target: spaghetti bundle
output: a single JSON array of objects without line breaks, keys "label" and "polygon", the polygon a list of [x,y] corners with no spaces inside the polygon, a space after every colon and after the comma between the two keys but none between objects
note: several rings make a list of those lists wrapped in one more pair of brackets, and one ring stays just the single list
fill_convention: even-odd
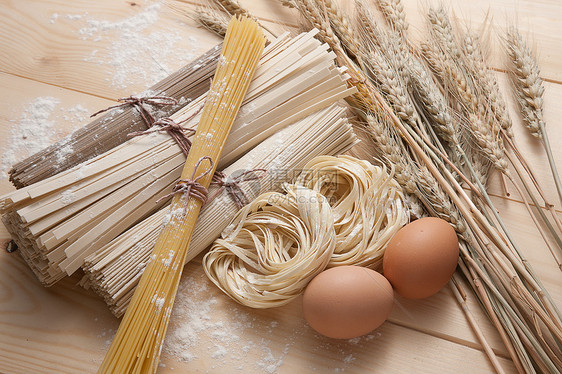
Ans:
[{"label": "spaghetti bundle", "polygon": [[[133,225],[162,207],[166,200],[160,200],[179,177],[185,157],[182,150],[168,134],[155,131],[149,134],[138,136],[93,159],[66,171],[0,198],[0,207],[5,225],[18,245],[21,254],[42,283],[48,286],[79,269],[83,264],[86,257],[96,252]],[[283,34],[266,48],[224,149],[218,166],[222,169],[278,130],[321,109],[354,92],[346,86],[347,75],[335,67],[334,56],[325,45],[315,40],[316,30],[293,38]],[[197,128],[201,109],[208,95],[202,95],[172,116],[172,120],[186,128]]]},{"label": "spaghetti bundle", "polygon": [[171,205],[173,212],[182,206],[183,214],[174,214],[161,232],[153,252],[152,259],[142,277],[128,309],[99,371],[101,373],[155,373],[164,338],[191,237],[199,211],[206,198],[206,190],[209,186],[216,164],[212,161],[219,158],[235,118],[250,84],[265,44],[265,39],[258,26],[254,21],[244,18],[233,18],[230,22],[213,82],[203,110],[192,148],[187,157],[180,180],[174,189],[174,195]]},{"label": "spaghetti bundle", "polygon": [[[260,179],[238,182],[239,187],[250,201],[256,198],[259,194],[270,191],[280,191],[283,182],[290,182],[293,178],[291,171],[302,169],[306,163],[316,156],[341,154],[351,148],[356,141],[356,137],[346,119],[344,108],[333,105],[329,108],[324,109],[303,119],[271,136],[223,171],[227,178],[234,179],[236,175],[257,169],[265,170],[265,173],[258,171]],[[155,243],[163,223],[169,220],[171,215],[169,208],[165,207],[133,227],[87,258],[83,267],[85,274],[82,284],[93,289],[97,293],[102,296],[114,314],[119,317],[123,315],[141,276],[150,258]],[[222,190],[215,198],[203,207],[197,221],[186,261],[190,260],[210,245],[228,225],[239,209],[227,190]],[[211,186],[209,192],[211,196],[217,193],[218,187]]]},{"label": "spaghetti bundle", "polygon": [[203,263],[206,274],[222,291],[241,304],[256,308],[266,308],[284,305],[302,293],[309,281],[326,267],[335,248],[336,240],[332,210],[326,198],[319,193],[304,187],[285,184],[286,194],[274,192],[262,194],[239,212],[233,220],[233,228],[223,233],[223,237],[216,240],[209,253],[205,255]]},{"label": "spaghetti bundle", "polygon": [[334,221],[337,238],[336,248],[328,266],[355,265],[376,268],[380,267],[386,244],[394,235],[408,220],[406,208],[401,187],[383,167],[374,166],[367,161],[344,155],[337,157],[324,156],[315,158],[306,165],[295,183],[316,190],[326,197],[334,211]]}]

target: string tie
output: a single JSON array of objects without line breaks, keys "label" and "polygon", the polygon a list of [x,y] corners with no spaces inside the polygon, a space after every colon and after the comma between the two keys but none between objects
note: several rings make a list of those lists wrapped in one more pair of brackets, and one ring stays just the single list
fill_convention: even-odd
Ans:
[{"label": "string tie", "polygon": [[[257,168],[255,169],[248,170],[232,178],[228,177],[222,172],[215,172],[212,184],[220,186],[220,187],[208,200],[208,202],[212,200],[225,189],[235,203],[239,210],[250,202],[246,194],[239,184],[243,182],[261,179],[268,170]],[[256,172],[261,172],[261,174],[256,174]]]},{"label": "string tie", "polygon": [[162,106],[177,105],[178,101],[174,97],[160,96],[138,97],[132,95],[128,97],[117,99],[120,103],[98,111],[90,116],[91,117],[97,116],[97,115],[115,108],[118,108],[130,105],[136,108],[140,114],[147,127],[150,128],[156,121],[149,108],[147,108],[145,104],[156,106]]},{"label": "string tie", "polygon": [[[210,156],[204,156],[199,159],[194,168],[190,179],[180,179],[173,188],[172,192],[158,199],[157,202],[174,196],[177,194],[185,194],[185,200],[184,215],[186,214],[190,196],[199,200],[204,204],[206,203],[208,194],[208,189],[199,183],[198,181],[213,171],[214,163]],[[194,175],[201,164],[206,158],[210,163],[210,167],[197,176]]]}]

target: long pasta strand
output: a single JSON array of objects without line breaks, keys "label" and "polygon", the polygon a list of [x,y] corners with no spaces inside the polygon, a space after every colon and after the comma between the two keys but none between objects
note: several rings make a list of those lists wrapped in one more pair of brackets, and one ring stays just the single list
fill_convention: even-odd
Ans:
[{"label": "long pasta strand", "polygon": [[[143,275],[129,307],[99,371],[101,373],[152,373],[156,371],[160,353],[192,233],[202,202],[192,196],[176,194],[172,201],[172,211],[185,206],[184,214],[174,215],[161,233],[155,247],[152,260]],[[209,186],[216,164],[209,161],[218,159],[256,68],[265,44],[265,39],[258,26],[253,20],[242,18],[233,18],[230,22],[213,83],[204,108],[191,150],[187,158],[182,174],[182,179],[192,179],[199,175],[198,181],[205,189]]]}]

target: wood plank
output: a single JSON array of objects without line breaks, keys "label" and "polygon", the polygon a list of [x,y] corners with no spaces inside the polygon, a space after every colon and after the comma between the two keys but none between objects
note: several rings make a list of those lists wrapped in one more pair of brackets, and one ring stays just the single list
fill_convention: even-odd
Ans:
[{"label": "wood plank", "polygon": [[[190,351],[165,354],[160,372],[222,372],[226,370],[248,372],[317,372],[346,370],[350,372],[447,372],[491,372],[489,364],[459,308],[447,289],[427,300],[415,301],[399,299],[388,324],[369,336],[349,342],[335,342],[315,335],[303,322],[298,300],[283,308],[255,311],[236,305],[205,280],[198,262],[188,267],[173,324],[169,329],[170,338],[191,326],[195,335],[185,334],[185,340],[194,339],[197,349],[192,351],[198,357],[188,362],[178,362],[179,357],[188,355]],[[96,2],[78,1],[74,2],[26,0],[7,4],[0,9],[0,33],[7,36],[0,40],[0,70],[10,73],[0,73],[0,139],[10,139],[12,128],[19,123],[26,108],[38,97],[53,97],[59,100],[52,114],[58,136],[68,133],[77,123],[64,121],[68,111],[80,104],[90,113],[110,103],[98,97],[118,98],[148,85],[142,71],[123,88],[111,83],[114,71],[110,63],[115,40],[121,40],[116,24],[144,13],[151,3],[113,2],[106,0]],[[101,361],[108,342],[118,323],[109,313],[104,303],[88,292],[76,286],[77,277],[71,278],[51,289],[41,288],[17,254],[0,253],[0,350],[0,367],[7,372],[94,372]],[[562,307],[562,278],[530,224],[520,203],[503,198],[493,198],[503,216],[558,305]],[[562,12],[557,2],[527,0],[517,3],[525,18],[519,25],[534,29],[537,47],[551,46],[546,55],[541,53],[545,76],[555,79],[561,73],[558,43],[557,25],[553,23]],[[195,28],[191,20],[183,20],[185,25],[176,22],[178,16],[162,6],[157,14],[157,20],[141,31],[147,34],[164,29],[195,37],[202,51],[217,40],[205,31]],[[490,5],[501,24],[504,9],[513,3],[503,0],[493,3],[483,0],[470,3],[453,0],[450,5],[461,18],[471,19],[476,26]],[[542,151],[518,124],[515,131],[550,196],[556,197]],[[550,130],[556,156],[560,160],[560,127],[555,125],[561,110],[557,106],[562,90],[558,84],[548,84],[546,97],[547,119],[552,124]],[[273,1],[242,1],[263,19],[278,19],[291,25],[297,24],[294,19]],[[494,330],[472,297],[470,305],[495,350],[502,356],[506,353]],[[92,25],[84,31],[93,33],[82,41],[79,30],[88,27],[88,21],[110,20],[113,29],[95,33]],[[415,9],[420,9],[416,1],[409,0],[404,2],[412,25],[419,29],[423,22]],[[180,315],[181,306],[189,303],[200,311],[210,310],[208,318],[190,307],[191,314]],[[492,179],[490,190],[498,195],[501,191],[497,179]],[[6,180],[0,180],[0,194],[11,189]],[[173,43],[175,47],[191,45],[188,37]],[[514,370],[508,360],[499,359],[509,372]],[[199,317],[204,329],[198,331],[195,317]],[[0,241],[9,237],[2,226]],[[85,61],[97,49],[96,59]],[[155,65],[143,65],[148,73]],[[82,15],[80,19],[66,15]],[[470,366],[458,365],[468,361]],[[195,0],[186,6],[194,7]]]},{"label": "wood plank", "polygon": [[6,178],[6,174],[14,161],[19,160],[62,138],[90,121],[89,115],[99,109],[114,104],[114,102],[101,98],[46,84],[4,73],[0,73],[0,90],[3,94],[0,103],[0,137],[3,141],[4,147],[2,151],[0,182],[0,194],[4,194],[14,189]]},{"label": "wood plank", "polygon": [[193,20],[180,16],[163,4],[104,0],[94,2],[83,0],[72,2],[28,0],[6,3],[0,9],[0,34],[5,36],[0,41],[0,71],[102,97],[114,99],[142,91],[201,54],[218,42],[218,38],[196,28]]}]

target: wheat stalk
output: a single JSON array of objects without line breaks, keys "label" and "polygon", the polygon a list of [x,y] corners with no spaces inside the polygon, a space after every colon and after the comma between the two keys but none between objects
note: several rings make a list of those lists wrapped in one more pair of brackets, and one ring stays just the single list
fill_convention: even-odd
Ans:
[{"label": "wheat stalk", "polygon": [[458,60],[461,58],[461,52],[455,37],[455,33],[448,16],[447,12],[443,6],[437,7],[439,8],[430,7],[427,15],[430,25],[430,31],[432,35],[439,43],[443,47],[443,51],[451,56],[453,59]]},{"label": "wheat stalk", "polygon": [[[395,167],[397,179],[402,180],[404,190],[413,189],[412,181],[404,183],[408,175],[417,177],[416,173],[422,174],[421,180],[414,179],[417,198],[423,198],[422,189],[429,192],[433,200],[423,202],[429,210],[432,205],[442,203],[445,196],[451,204],[440,208],[442,215],[454,207],[469,230],[467,237],[470,241],[470,252],[463,251],[463,258],[471,268],[473,284],[480,283],[480,277],[490,295],[480,294],[481,300],[486,301],[489,296],[490,303],[485,304],[487,312],[496,317],[498,330],[510,332],[502,335],[510,351],[518,368],[532,368],[530,357],[541,367],[555,368],[547,352],[557,352],[557,347],[535,338],[545,332],[558,337],[562,336],[559,313],[549,300],[548,295],[524,259],[519,255],[504,227],[496,229],[497,224],[480,211],[431,150],[426,139],[413,133],[411,126],[401,119],[388,102],[388,95],[379,92],[365,74],[359,72],[351,59],[337,44],[334,51],[338,57],[338,62],[348,67],[351,72],[360,93],[350,102],[356,112],[366,121],[373,140],[383,153],[385,162],[399,161]],[[464,113],[482,116],[482,122],[488,126],[479,130],[496,136],[483,139],[496,142],[501,129],[487,108],[482,106],[470,80],[463,81],[445,73],[443,81],[445,89],[455,93],[455,99]],[[366,113],[376,113],[384,122],[388,121],[390,128],[403,139],[404,151],[396,151],[396,143],[393,149],[391,132],[367,119]],[[317,11],[308,22],[322,25],[326,17]],[[537,330],[529,322],[528,317],[544,323],[545,329]],[[426,168],[426,172],[419,172],[413,166],[412,154],[418,164]],[[442,31],[451,26],[436,19]],[[444,40],[454,40],[454,34],[450,32]],[[485,201],[489,210],[495,211],[491,202]],[[459,94],[454,87],[460,83],[463,87]],[[450,73],[451,69],[444,65],[441,71]],[[360,15],[358,20],[363,23],[368,17]],[[442,195],[433,191],[436,186],[441,189]],[[307,11],[301,8],[301,13],[307,18]],[[308,0],[299,0],[299,4],[307,4]],[[407,82],[400,76],[401,85]],[[511,287],[517,287],[517,296]],[[537,297],[538,303],[532,298],[534,293]],[[532,343],[523,345],[522,341]],[[366,54],[370,51],[363,47]],[[455,72],[466,74],[462,70]],[[528,289],[524,290],[523,283]],[[500,307],[495,309],[497,303]]]},{"label": "wheat stalk", "polygon": [[460,142],[459,138],[460,128],[455,120],[454,122],[446,99],[432,78],[426,67],[412,55],[407,66],[415,92],[415,96],[419,101],[422,107],[428,114],[432,122],[431,122],[438,134],[447,144],[451,148],[455,148]]},{"label": "wheat stalk", "polygon": [[321,13],[312,0],[295,0],[296,7],[311,27],[316,28],[319,32],[317,36],[318,39],[328,44],[337,57],[337,61],[340,66],[346,66],[351,77],[350,82],[357,90],[357,93],[347,98],[346,101],[351,105],[366,111],[379,109],[380,104],[373,98],[375,94],[375,90],[369,82],[367,78],[345,52],[340,41],[334,33],[328,20]]},{"label": "wheat stalk", "polygon": [[490,114],[481,103],[470,81],[452,59],[439,48],[432,43],[427,43],[422,46],[422,50],[429,63],[446,83],[446,87],[453,91],[453,95],[460,100],[465,111],[466,119],[465,123],[470,131],[471,136],[481,152],[489,159],[496,168],[506,175],[510,175],[506,158],[503,149],[503,145],[499,136],[499,130],[495,124],[495,118],[491,118]]},{"label": "wheat stalk", "polygon": [[461,238],[465,238],[467,228],[455,207],[424,165],[417,166],[413,161],[404,148],[402,144],[393,133],[392,128],[385,124],[385,120],[377,119],[371,115],[367,115],[366,118],[368,128],[374,141],[384,156],[388,167],[395,170],[395,178],[402,187],[406,193],[417,197],[417,201],[422,202],[425,207],[435,215],[445,220],[451,224]]},{"label": "wheat stalk", "polygon": [[532,135],[542,140],[542,143],[548,158],[551,170],[557,189],[559,200],[562,205],[562,183],[552,154],[543,114],[544,94],[544,89],[543,82],[540,76],[540,69],[531,51],[516,28],[511,26],[507,31],[505,41],[506,49],[511,61],[510,71],[512,77],[511,81],[522,116],[525,125]]},{"label": "wheat stalk", "polygon": [[[432,55],[428,59],[435,65],[447,87],[453,91],[456,97],[460,100],[465,111],[466,123],[471,139],[478,148],[506,178],[510,180],[519,193],[529,214],[543,238],[548,237],[535,217],[537,213],[548,228],[557,244],[562,248],[562,241],[543,211],[539,208],[535,214],[524,194],[508,168],[509,161],[514,161],[506,156],[505,146],[501,136],[502,127],[511,128],[510,124],[502,126],[493,112],[498,113],[489,103],[496,104],[500,101],[489,101],[486,90],[481,90],[479,86],[478,71],[470,75],[473,66],[480,66],[479,70],[485,69],[485,63],[481,60],[476,62],[470,56],[481,59],[471,39],[465,45],[469,55],[462,59],[456,58],[461,51],[456,45],[456,40],[453,36],[455,32],[443,8],[436,10],[430,10],[428,17],[434,38],[434,42],[424,45],[422,49],[425,55]],[[562,223],[542,192],[539,185],[534,183],[538,190],[559,229],[562,231]],[[515,168],[522,184],[535,206],[539,206],[538,202],[519,169]],[[560,267],[560,262],[549,242],[545,241]],[[528,168],[532,182],[536,180]],[[507,140],[511,138],[506,134]],[[493,91],[493,86],[488,89]]]},{"label": "wheat stalk", "polygon": [[373,13],[370,7],[366,4],[364,0],[355,0],[356,15],[357,19],[358,29],[362,38],[361,40],[364,46],[368,46],[372,44],[380,46],[380,41],[381,31],[377,25],[377,22]]},{"label": "wheat stalk", "polygon": [[467,31],[462,41],[462,49],[466,57],[464,61],[470,72],[476,85],[481,89],[481,96],[485,98],[496,117],[497,120],[509,137],[513,137],[512,122],[508,112],[497,82],[495,76],[487,66],[486,59],[481,47],[482,43],[479,37],[470,31]]},{"label": "wheat stalk", "polygon": [[425,165],[420,165],[417,169],[415,175],[420,192],[422,195],[422,201],[426,201],[434,215],[449,222],[455,229],[460,239],[466,239],[466,234],[467,228],[457,209],[435,179]]},{"label": "wheat stalk", "polygon": [[372,81],[377,82],[377,88],[386,95],[385,96],[400,119],[415,129],[418,125],[419,117],[404,84],[401,80],[401,76],[396,69],[387,59],[378,48],[377,50],[371,50],[367,55],[365,62],[368,69],[368,75]]},{"label": "wheat stalk", "polygon": [[363,143],[367,142],[372,145],[379,157],[378,159],[373,159],[373,153],[367,155],[367,158],[372,159],[376,163],[382,160],[388,169],[394,171],[393,176],[402,188],[405,194],[406,202],[412,215],[418,218],[426,215],[424,205],[419,197],[419,190],[415,180],[414,166],[410,156],[407,153],[402,142],[398,136],[385,118],[371,114],[366,114],[363,118],[365,122],[365,129],[368,135],[367,139],[364,139]]},{"label": "wheat stalk", "polygon": [[312,0],[295,0],[294,3],[304,18],[310,25],[310,26],[319,30],[319,39],[324,42],[327,43],[334,52],[339,55],[344,54],[342,45],[340,41],[334,33],[327,18],[322,16],[320,11]]},{"label": "wheat stalk", "polygon": [[250,13],[248,10],[241,6],[239,2],[236,0],[216,0],[217,3],[228,13],[233,16],[237,15],[238,16],[249,16],[250,18],[254,18]]},{"label": "wheat stalk", "polygon": [[360,63],[359,57],[360,51],[360,44],[356,37],[356,32],[354,31],[348,18],[342,11],[336,1],[332,0],[315,0],[316,6],[320,9],[324,10],[328,18],[334,32],[341,42],[341,44],[348,53],[349,57]]},{"label": "wheat stalk", "polygon": [[377,0],[376,2],[379,8],[387,21],[393,30],[404,36],[407,32],[409,25],[406,20],[406,16],[403,5],[401,0]]},{"label": "wheat stalk", "polygon": [[296,2],[293,0],[280,0],[280,3],[284,6],[290,8],[296,8],[297,6]]},{"label": "wheat stalk", "polygon": [[191,14],[192,18],[193,18],[202,26],[213,33],[222,38],[225,36],[228,23],[226,19],[216,12],[212,11],[211,9],[199,7],[196,11]]}]

